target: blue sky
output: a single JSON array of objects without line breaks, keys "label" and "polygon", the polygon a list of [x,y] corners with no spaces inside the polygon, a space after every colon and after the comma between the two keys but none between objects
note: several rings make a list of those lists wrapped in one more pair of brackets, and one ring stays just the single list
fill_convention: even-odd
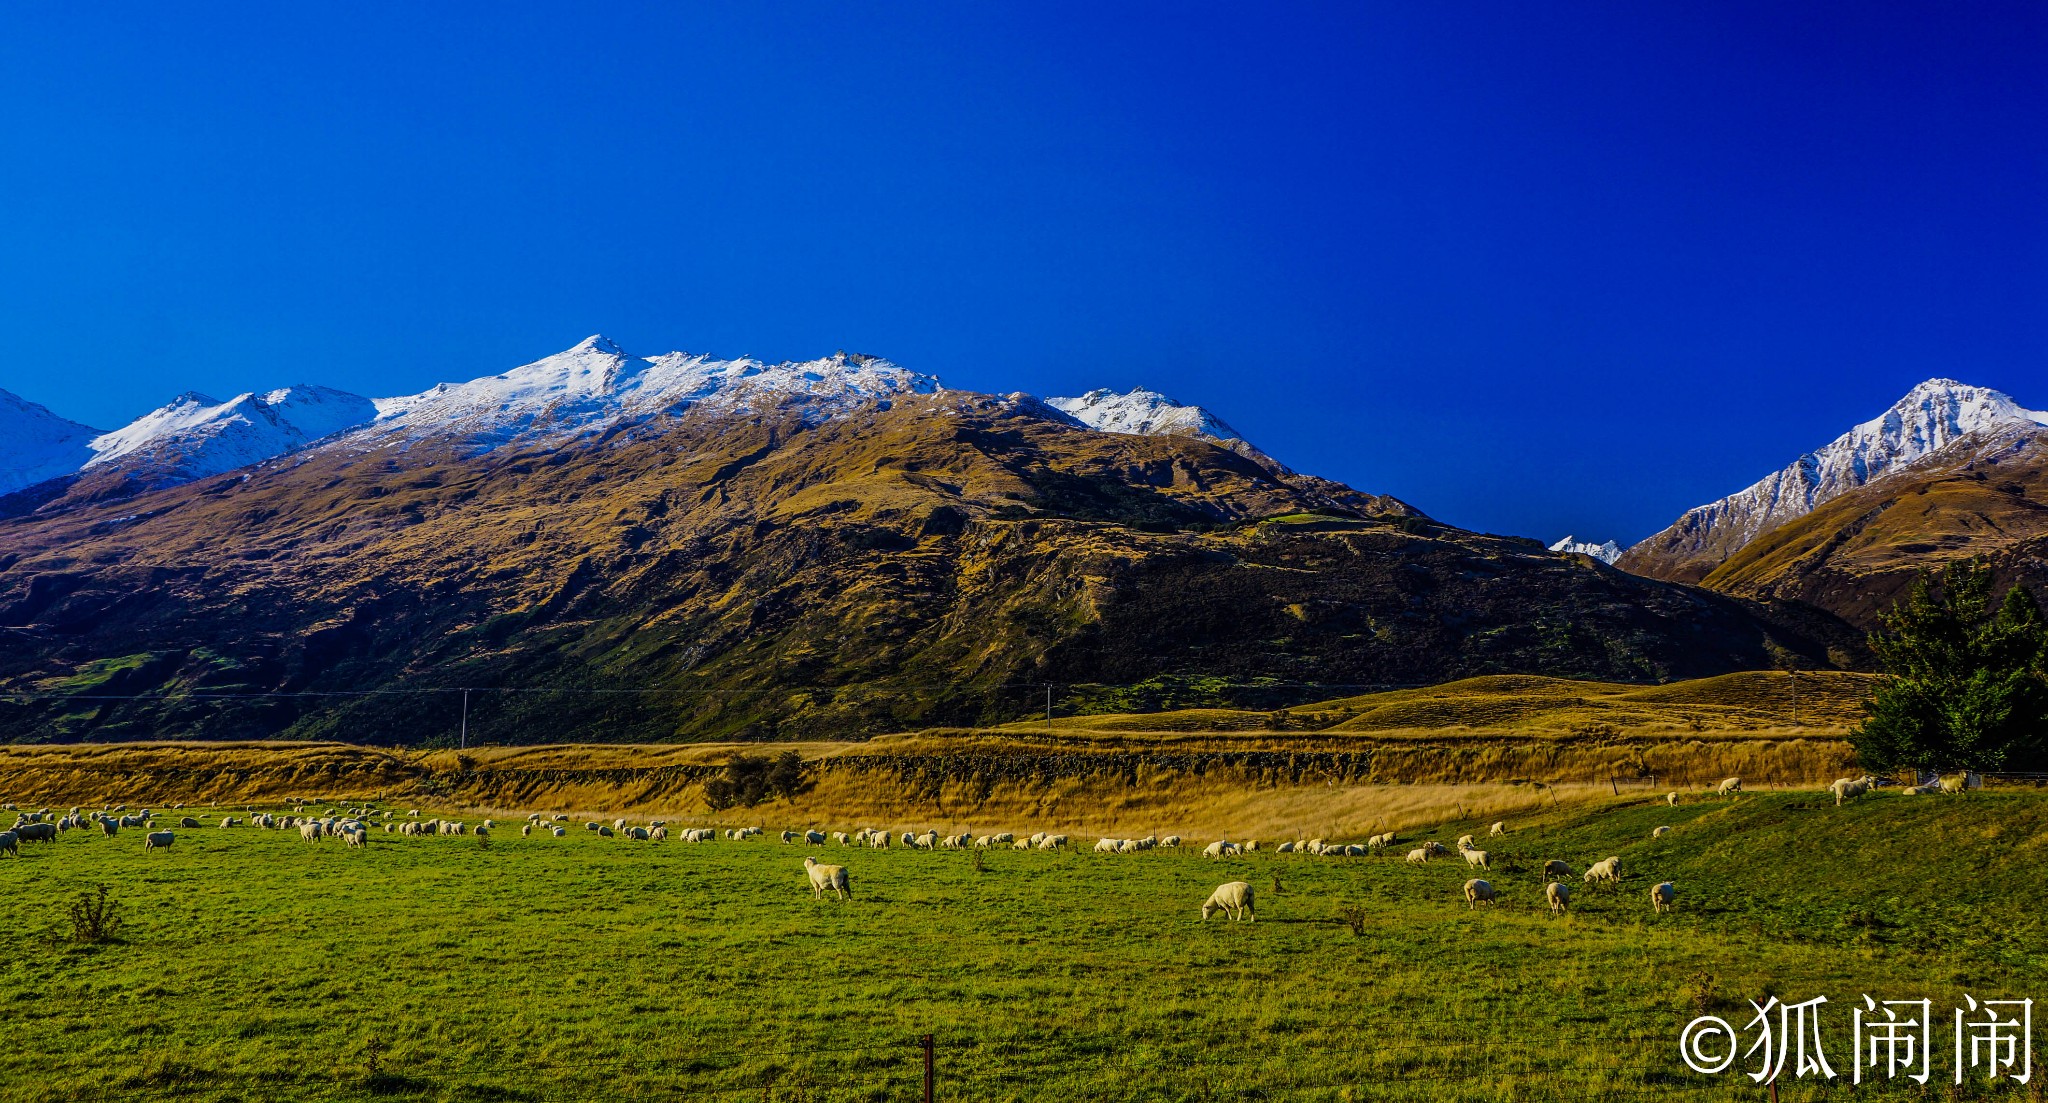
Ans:
[{"label": "blue sky", "polygon": [[2048,7],[1992,4],[1170,4],[688,5],[15,5],[0,14],[0,385],[87,423],[110,427],[191,388],[222,396],[302,380],[387,395],[505,369],[604,331],[632,350],[808,357],[841,348],[882,354],[963,388],[1058,393],[1142,383],[1209,407],[1294,467],[1403,497],[1446,521],[1495,532],[1636,539],[1878,412],[1919,379],[1952,374],[2048,407]]}]

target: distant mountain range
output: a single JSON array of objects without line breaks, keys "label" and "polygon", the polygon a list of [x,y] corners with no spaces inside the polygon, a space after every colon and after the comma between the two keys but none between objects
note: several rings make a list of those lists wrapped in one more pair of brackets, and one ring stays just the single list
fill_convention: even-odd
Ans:
[{"label": "distant mountain range", "polygon": [[840,735],[1012,717],[1041,708],[1049,684],[1061,709],[1083,707],[1096,685],[1120,686],[1120,708],[1153,695],[1239,704],[1311,699],[1336,687],[1430,682],[1469,674],[1519,672],[1651,681],[1761,666],[1856,664],[1858,637],[1838,620],[1795,603],[1730,596],[1624,573],[1588,557],[1444,526],[1399,500],[1288,471],[1210,413],[1144,389],[1048,399],[958,391],[880,358],[847,353],[781,365],[679,352],[637,359],[594,337],[530,365],[405,397],[373,400],[303,385],[218,403],[192,394],[114,433],[97,433],[22,402],[0,403],[0,440],[27,442],[0,472],[0,623],[16,627],[0,652],[0,692],[50,695],[0,713],[0,737],[27,739],[298,735],[410,744],[453,733],[447,687],[490,687],[471,719],[495,741]]}]

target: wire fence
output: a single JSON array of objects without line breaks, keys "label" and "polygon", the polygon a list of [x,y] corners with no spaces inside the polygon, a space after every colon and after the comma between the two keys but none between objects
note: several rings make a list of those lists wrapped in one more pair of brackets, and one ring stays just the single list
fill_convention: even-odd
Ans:
[{"label": "wire fence", "polygon": [[[169,1055],[136,1055],[135,1070],[85,1090],[56,1081],[0,1097],[47,1103],[142,1103],[158,1099],[222,1103],[289,1098],[311,1101],[370,1099],[494,1099],[514,1103],[574,1103],[753,1099],[768,1103],[1049,1100],[1176,1100],[1257,1103],[1281,1100],[1631,1100],[1655,1097],[1674,1103],[1747,1100],[1797,1103],[1842,1098],[2040,1100],[2040,1083],[1968,1077],[1961,1085],[1937,1075],[1926,1087],[1907,1079],[1852,1082],[1847,1068],[1833,1080],[1799,1079],[1787,1068],[1776,1083],[1759,1083],[1740,1069],[1715,1077],[1686,1069],[1678,1053],[1677,1031],[1689,1014],[1660,1008],[1612,1012],[1608,1029],[1476,1034],[1385,1034],[1378,1023],[1361,1024],[1355,1045],[1295,1047],[1277,1039],[1251,1052],[1213,1037],[1149,1043],[1059,1035],[991,1042],[964,1032],[939,1033],[857,1045],[809,1044],[721,1050],[684,1048],[579,1061],[503,1053],[488,1062],[382,1061],[361,1052],[294,1062],[297,1071],[245,1076],[215,1075]],[[1400,1021],[1403,1026],[1469,1031],[1485,1024],[1443,1019]]]}]

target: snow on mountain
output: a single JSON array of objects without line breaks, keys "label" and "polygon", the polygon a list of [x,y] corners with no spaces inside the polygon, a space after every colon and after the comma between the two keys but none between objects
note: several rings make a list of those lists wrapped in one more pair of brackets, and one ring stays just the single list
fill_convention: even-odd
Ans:
[{"label": "snow on mountain", "polygon": [[1856,426],[1826,446],[1803,456],[1738,493],[1687,511],[1672,526],[1627,550],[1628,567],[1640,566],[1661,577],[1700,576],[1755,537],[1834,498],[1966,437],[2020,426],[2048,425],[2048,411],[2028,410],[2002,392],[1938,377],[1917,385],[1882,415]]},{"label": "snow on mountain", "polygon": [[0,389],[0,495],[72,473],[92,457],[91,442],[101,431],[61,418],[45,408]]},{"label": "snow on mountain", "polygon": [[93,453],[82,469],[117,465],[136,472],[147,482],[165,484],[202,478],[299,450],[315,441],[369,422],[377,412],[372,400],[333,389],[302,384],[260,394],[245,393],[223,402],[193,391],[117,430],[97,436],[90,443]]},{"label": "snow on mountain", "polygon": [[723,360],[683,351],[634,360],[607,338],[594,335],[568,350],[498,375],[456,384],[445,383],[420,394],[377,401],[378,419],[355,438],[457,436],[489,448],[515,439],[564,440],[626,422],[706,404],[747,413],[758,402],[798,398],[815,417],[829,417],[869,402],[883,402],[898,395],[935,393],[941,389],[937,378],[907,370],[880,358],[842,353],[812,361],[769,364],[748,358]]},{"label": "snow on mountain", "polygon": [[1599,544],[1578,541],[1570,534],[1548,547],[1553,552],[1585,554],[1611,565],[1621,556],[1623,549],[1612,539]]},{"label": "snow on mountain", "polygon": [[1097,431],[1138,435],[1164,435],[1187,436],[1207,440],[1244,455],[1270,463],[1275,463],[1231,427],[1202,407],[1182,404],[1160,393],[1140,386],[1123,393],[1102,387],[1078,397],[1051,397],[1045,403]]}]

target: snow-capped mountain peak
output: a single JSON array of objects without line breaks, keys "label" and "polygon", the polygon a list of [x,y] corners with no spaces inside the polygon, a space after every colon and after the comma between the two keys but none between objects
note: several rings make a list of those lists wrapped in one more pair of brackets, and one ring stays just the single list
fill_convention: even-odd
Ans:
[{"label": "snow-capped mountain peak", "polygon": [[89,442],[93,455],[80,466],[86,470],[118,464],[133,471],[146,482],[160,485],[213,475],[304,448],[312,442],[368,422],[376,413],[370,399],[329,388],[300,384],[259,394],[245,393],[223,402],[197,392],[188,392],[116,431],[101,434]]},{"label": "snow-capped mountain peak", "polygon": [[1563,553],[1584,554],[1612,565],[1620,556],[1623,550],[1613,539],[1597,544],[1579,541],[1570,534],[1548,547],[1550,551]]},{"label": "snow-capped mountain peak", "polygon": [[1663,577],[1697,578],[1757,536],[1834,498],[1965,439],[2009,429],[2048,425],[2048,411],[2028,410],[2005,393],[1943,377],[1918,383],[1883,413],[1733,495],[1686,511],[1672,526],[1627,550],[1629,565]]},{"label": "snow-capped mountain peak", "polygon": [[1279,465],[1243,438],[1236,430],[1204,408],[1180,403],[1161,393],[1139,385],[1122,394],[1109,388],[1097,388],[1077,397],[1050,397],[1045,404],[1070,416],[1083,425],[1099,431],[1125,434],[1186,436],[1207,440],[1268,464]]},{"label": "snow-capped mountain peak", "polygon": [[92,457],[91,442],[101,431],[59,417],[42,406],[0,389],[0,495],[74,472]]},{"label": "snow-capped mountain peak", "polygon": [[941,389],[936,378],[904,369],[880,358],[842,353],[812,361],[769,364],[749,358],[722,360],[703,354],[676,352],[633,360],[608,338],[593,336],[562,352],[501,374],[459,383],[445,383],[420,394],[377,401],[378,419],[360,435],[366,439],[453,437],[487,448],[518,439],[539,442],[564,440],[619,424],[704,404],[746,410],[758,402],[796,399],[812,417],[830,417],[862,404],[905,394],[929,394]]}]

